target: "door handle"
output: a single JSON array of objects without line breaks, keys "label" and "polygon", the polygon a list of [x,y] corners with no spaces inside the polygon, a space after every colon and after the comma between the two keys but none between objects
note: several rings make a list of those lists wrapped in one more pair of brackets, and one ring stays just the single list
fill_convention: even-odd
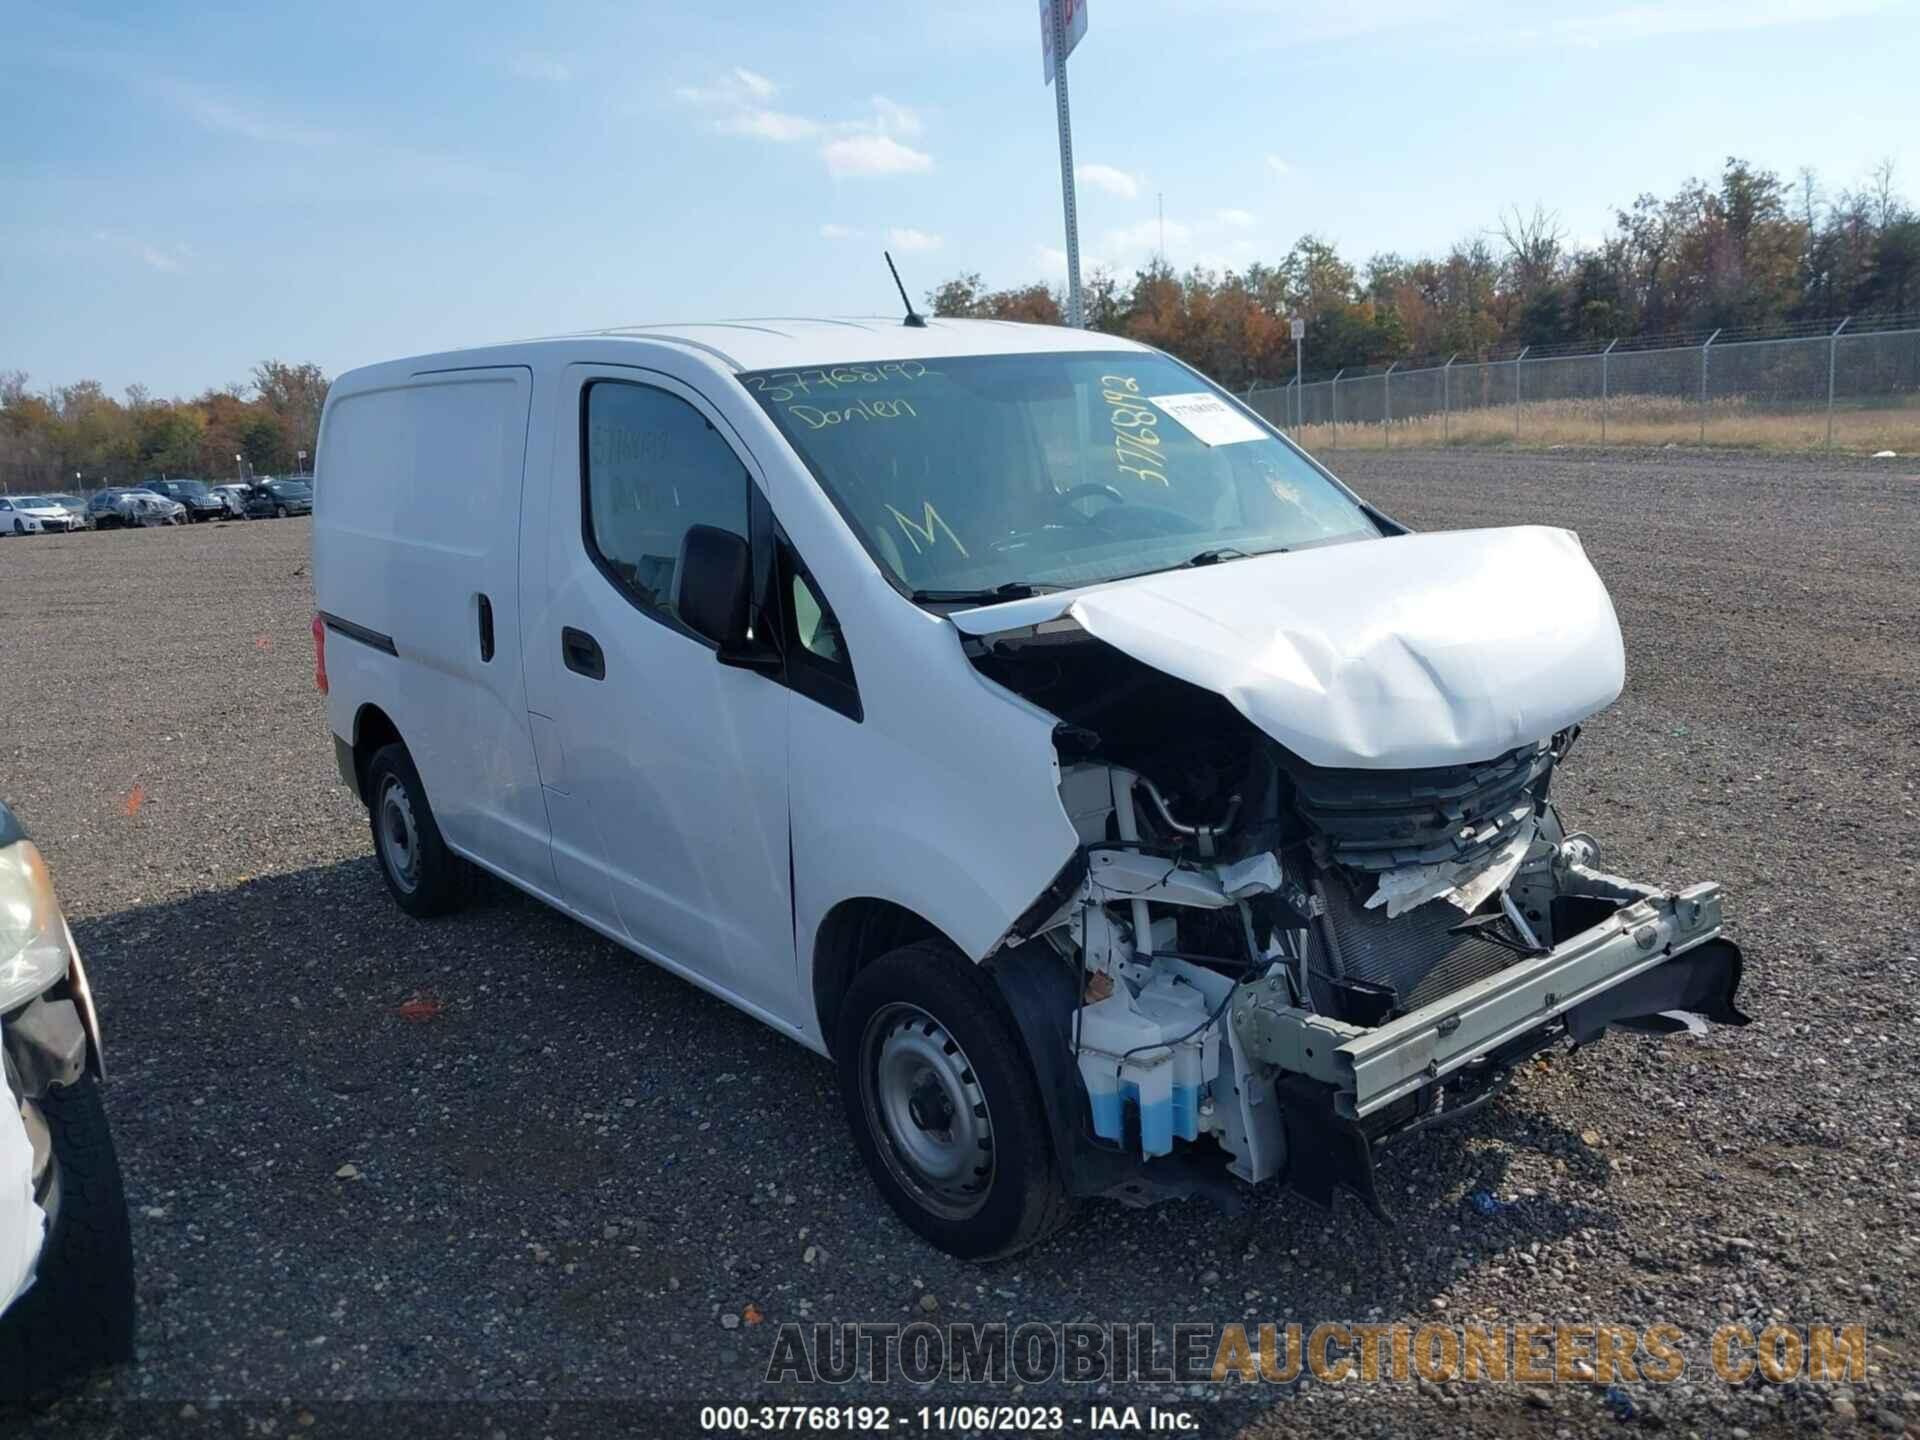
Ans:
[{"label": "door handle", "polygon": [[480,657],[483,663],[490,663],[494,655],[495,646],[493,613],[490,598],[482,592],[478,597],[478,624]]},{"label": "door handle", "polygon": [[568,669],[596,681],[605,679],[605,662],[601,647],[590,634],[572,627],[563,627],[561,634],[561,645],[564,663]]}]

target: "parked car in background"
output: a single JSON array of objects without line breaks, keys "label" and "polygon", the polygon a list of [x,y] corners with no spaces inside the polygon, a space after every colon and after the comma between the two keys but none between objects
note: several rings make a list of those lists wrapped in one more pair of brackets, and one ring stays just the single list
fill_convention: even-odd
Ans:
[{"label": "parked car in background", "polygon": [[45,861],[9,808],[0,803],[0,1050],[4,1050],[4,1086],[0,1088],[0,1405],[29,1398],[65,1377],[131,1357],[134,1325],[131,1231],[121,1175],[100,1093],[104,1072],[99,1025],[80,956],[55,894]]},{"label": "parked car in background", "polygon": [[89,502],[87,516],[94,528],[103,529],[188,523],[186,508],[168,497],[140,488],[115,487],[98,492]]},{"label": "parked car in background", "polygon": [[87,502],[82,496],[66,493],[59,493],[46,497],[68,509],[70,520],[70,529],[77,530],[91,528],[87,515]]},{"label": "parked car in background", "polygon": [[245,505],[250,487],[240,483],[225,483],[211,487],[211,493],[219,498],[224,508],[224,518],[233,519],[246,518]]},{"label": "parked car in background", "polygon": [[44,533],[61,533],[76,528],[72,514],[52,497],[28,495],[0,495],[0,535],[22,535]]},{"label": "parked car in background", "polygon": [[293,480],[265,479],[251,488],[245,511],[249,518],[285,518],[298,515],[311,515],[313,506],[313,489],[308,483]]},{"label": "parked car in background", "polygon": [[226,506],[212,491],[205,480],[193,479],[159,479],[143,482],[142,488],[170,499],[183,506],[191,523],[225,518]]}]

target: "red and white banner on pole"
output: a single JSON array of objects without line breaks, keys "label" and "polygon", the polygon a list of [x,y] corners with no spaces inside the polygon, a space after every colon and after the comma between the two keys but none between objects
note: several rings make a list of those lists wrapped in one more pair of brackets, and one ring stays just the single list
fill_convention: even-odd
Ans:
[{"label": "red and white banner on pole", "polygon": [[1043,62],[1045,82],[1051,86],[1054,78],[1055,62],[1053,51],[1054,28],[1052,10],[1054,3],[1061,4],[1064,8],[1062,29],[1065,37],[1063,58],[1070,55],[1086,33],[1088,21],[1087,0],[1040,0],[1039,9],[1043,40]]}]

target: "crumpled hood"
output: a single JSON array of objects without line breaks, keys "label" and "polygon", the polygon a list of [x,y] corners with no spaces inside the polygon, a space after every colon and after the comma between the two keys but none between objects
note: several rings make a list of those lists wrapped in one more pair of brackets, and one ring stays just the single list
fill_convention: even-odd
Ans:
[{"label": "crumpled hood", "polygon": [[1398,536],[1159,573],[1094,588],[958,614],[952,620],[966,633],[982,634],[1069,614],[1086,632],[1156,669],[1223,695],[1255,725],[1305,761],[1318,766],[1383,769],[1431,767],[1487,758],[1547,736],[1604,708],[1619,695],[1625,677],[1622,638],[1608,594],[1572,531],[1528,526]]}]

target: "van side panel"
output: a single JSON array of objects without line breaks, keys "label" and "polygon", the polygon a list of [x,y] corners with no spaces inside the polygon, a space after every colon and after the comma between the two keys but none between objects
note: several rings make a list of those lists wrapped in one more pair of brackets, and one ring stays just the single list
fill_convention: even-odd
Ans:
[{"label": "van side panel", "polygon": [[315,586],[319,611],[347,624],[329,632],[330,716],[336,734],[350,741],[361,705],[376,704],[394,721],[422,777],[439,825],[450,846],[534,887],[549,888],[552,878],[547,822],[527,719],[519,621],[519,533],[532,376],[524,366],[400,374],[330,398],[323,425],[315,504]]}]

